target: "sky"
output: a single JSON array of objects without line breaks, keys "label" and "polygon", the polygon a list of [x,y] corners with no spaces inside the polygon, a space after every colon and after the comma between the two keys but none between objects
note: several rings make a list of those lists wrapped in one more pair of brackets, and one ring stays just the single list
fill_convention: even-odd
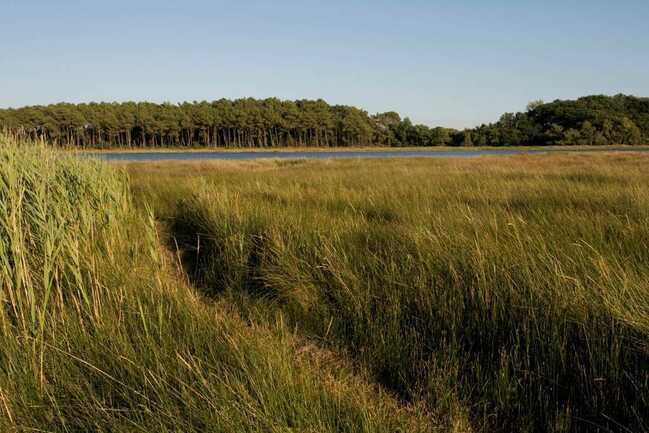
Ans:
[{"label": "sky", "polygon": [[182,102],[244,97],[294,99],[323,99],[330,103],[354,105],[373,113],[394,110],[418,123],[459,128],[495,121],[503,112],[522,111],[530,100],[570,99],[590,94],[631,94],[649,97],[649,0],[483,0],[431,1],[415,0],[241,1],[0,0],[0,108],[61,102],[122,101]]}]

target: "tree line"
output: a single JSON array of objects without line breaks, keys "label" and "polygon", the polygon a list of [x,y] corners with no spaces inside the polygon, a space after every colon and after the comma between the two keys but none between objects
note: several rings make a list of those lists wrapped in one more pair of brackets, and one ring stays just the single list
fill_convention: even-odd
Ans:
[{"label": "tree line", "polygon": [[[336,147],[341,146],[405,145],[409,143],[421,145],[431,145],[422,137],[409,130],[414,128],[408,119],[402,120],[396,112],[370,116],[367,112],[352,106],[330,105],[322,100],[283,101],[275,98],[259,100],[248,98],[244,99],[175,104],[167,103],[159,104],[144,102],[70,104],[66,103],[0,110],[0,126],[12,134],[31,139],[43,140],[54,145],[88,147],[160,147],[193,146],[244,147],[316,146]],[[431,129],[420,124],[418,128]]]},{"label": "tree line", "polygon": [[159,104],[144,102],[69,104],[65,103],[0,110],[0,129],[19,137],[42,140],[53,145],[87,147],[166,147],[191,146],[248,147],[313,146],[490,146],[580,144],[649,144],[649,99],[619,95],[615,96],[591,96],[572,101],[559,100],[546,104],[539,101],[530,104],[526,112],[506,113],[495,123],[464,130],[413,124],[408,117],[402,118],[396,111],[370,115],[365,111],[351,106],[331,105],[322,100],[285,101],[274,98],[259,100],[251,98],[175,104],[167,103]]},{"label": "tree line", "polygon": [[535,101],[529,104],[526,112],[510,113],[503,114],[498,122],[459,132],[456,138],[459,145],[490,146],[534,145],[604,145],[619,144],[630,145],[649,144],[649,98],[641,98],[624,95],[609,96],[595,95],[580,98],[576,100],[559,100],[549,103]]}]

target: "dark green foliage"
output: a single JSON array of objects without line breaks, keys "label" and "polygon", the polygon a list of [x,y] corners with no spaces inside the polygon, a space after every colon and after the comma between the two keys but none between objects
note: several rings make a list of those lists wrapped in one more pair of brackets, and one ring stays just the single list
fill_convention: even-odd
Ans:
[{"label": "dark green foliage", "polygon": [[574,101],[557,100],[547,104],[537,101],[530,103],[526,113],[506,113],[494,124],[481,126],[472,130],[474,137],[480,145],[506,146],[515,145],[589,145],[622,144],[630,145],[649,144],[649,98],[639,98],[625,95],[607,96],[600,95],[584,97]]},{"label": "dark green foliage", "polygon": [[386,144],[392,146],[444,146],[453,144],[453,135],[457,132],[453,129],[440,127],[431,128],[422,124],[413,125],[409,118],[401,119],[398,113],[394,112],[376,114],[373,119],[377,124],[384,138],[382,144]]},{"label": "dark green foliage", "polygon": [[445,128],[430,128],[424,125],[413,125],[408,118],[401,120],[399,114],[391,112],[369,116],[367,112],[351,106],[331,105],[322,100],[283,101],[275,98],[260,100],[249,98],[231,101],[223,99],[212,102],[198,102],[177,104],[123,103],[60,104],[0,110],[0,127],[20,138],[41,139],[53,145],[88,147],[167,147],[190,146],[245,147],[313,146],[327,147],[342,146],[425,146],[450,144],[453,130]]},{"label": "dark green foliage", "polygon": [[178,146],[266,147],[283,146],[344,146],[377,144],[382,141],[382,136],[366,112],[350,106],[332,106],[321,100],[281,101],[273,98],[262,100],[248,98],[233,101],[222,99],[217,101],[171,104],[136,103],[132,102],[120,103],[61,104],[0,110],[0,125],[17,135],[32,138],[41,138],[52,144],[70,146],[139,146],[143,147]]},{"label": "dark green foliage", "polygon": [[330,105],[322,100],[283,101],[276,98],[257,100],[252,98],[176,104],[126,103],[61,104],[0,110],[0,127],[21,138],[42,139],[53,145],[88,147],[176,147],[180,146],[253,147],[310,146],[328,147],[348,146],[473,146],[649,144],[649,99],[619,95],[615,96],[589,96],[573,101],[558,100],[547,104],[534,100],[525,112],[503,114],[498,122],[462,131],[416,124],[392,111],[371,116],[367,112],[352,106]]},{"label": "dark green foliage", "polygon": [[168,146],[272,147],[281,146],[358,146],[390,144],[390,130],[384,128],[377,120],[358,108],[338,105],[332,106],[321,100],[282,101],[274,98],[259,100],[249,98],[231,101],[223,99],[217,101],[171,104],[136,103],[132,102],[120,103],[61,104],[0,110],[0,126],[21,138],[42,139],[54,145],[90,147],[117,146],[157,147]]}]

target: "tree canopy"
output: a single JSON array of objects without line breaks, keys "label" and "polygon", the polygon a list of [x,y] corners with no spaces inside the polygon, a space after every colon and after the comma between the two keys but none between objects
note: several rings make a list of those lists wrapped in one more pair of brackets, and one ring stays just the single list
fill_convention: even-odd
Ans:
[{"label": "tree canopy", "polygon": [[496,146],[525,145],[592,145],[625,144],[630,145],[649,144],[649,99],[623,95],[609,96],[598,95],[580,98],[576,100],[559,100],[549,103],[534,101],[528,105],[528,112],[506,113],[496,123],[481,126],[471,130],[474,144]]},{"label": "tree canopy", "polygon": [[141,102],[69,104],[65,103],[0,110],[0,128],[22,138],[41,139],[53,145],[88,147],[145,147],[186,146],[254,147],[305,146],[496,146],[574,144],[649,144],[649,98],[619,95],[615,96],[589,96],[572,101],[557,100],[553,102],[534,101],[529,104],[526,112],[506,113],[495,123],[461,131],[453,129],[414,124],[394,111],[372,115],[354,106],[331,105],[322,100],[285,101],[275,98],[259,100],[250,98],[173,104]]},{"label": "tree canopy", "polygon": [[392,131],[402,123],[397,113],[389,113],[373,116],[356,107],[328,104],[322,100],[283,101],[275,98],[259,100],[249,98],[244,99],[174,104],[158,104],[143,102],[71,104],[65,103],[0,110],[0,126],[14,134],[34,139],[42,139],[53,145],[91,147],[129,146],[150,147],[175,146],[268,147],[285,146],[343,146],[400,145],[401,141],[416,136],[408,132],[399,132],[398,139]]}]

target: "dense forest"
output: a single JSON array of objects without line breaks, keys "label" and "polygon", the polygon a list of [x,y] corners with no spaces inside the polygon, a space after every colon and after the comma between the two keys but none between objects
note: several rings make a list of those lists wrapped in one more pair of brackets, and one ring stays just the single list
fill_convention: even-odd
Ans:
[{"label": "dense forest", "polygon": [[357,107],[329,104],[322,100],[285,101],[274,98],[259,100],[253,98],[176,104],[159,104],[143,102],[71,104],[63,103],[45,106],[34,106],[15,109],[0,109],[0,129],[20,138],[41,139],[53,145],[88,147],[161,147],[194,146],[245,147],[311,146],[494,146],[580,144],[595,145],[618,144],[649,144],[649,98],[619,95],[615,96],[589,96],[572,101],[536,102],[530,103],[526,112],[504,114],[498,122],[460,131],[449,128],[417,125],[393,111],[371,115]]},{"label": "dense forest", "polygon": [[322,100],[282,101],[274,98],[261,100],[249,98],[231,101],[223,99],[216,101],[173,104],[136,103],[132,102],[120,103],[61,104],[0,110],[0,124],[15,135],[44,140],[55,145],[91,147],[116,146],[134,146],[151,147],[174,146],[264,147],[287,146],[356,146],[401,144],[390,135],[393,128],[404,141],[411,137],[400,129],[403,122],[396,113],[372,117],[366,112],[354,107],[328,104]]},{"label": "dense forest", "polygon": [[504,114],[498,122],[459,132],[456,137],[456,143],[463,145],[493,146],[530,145],[593,145],[624,144],[628,145],[649,144],[649,99],[623,95],[609,96],[598,95],[585,97],[574,100],[559,100],[549,103],[538,101],[531,102],[526,112]]}]

